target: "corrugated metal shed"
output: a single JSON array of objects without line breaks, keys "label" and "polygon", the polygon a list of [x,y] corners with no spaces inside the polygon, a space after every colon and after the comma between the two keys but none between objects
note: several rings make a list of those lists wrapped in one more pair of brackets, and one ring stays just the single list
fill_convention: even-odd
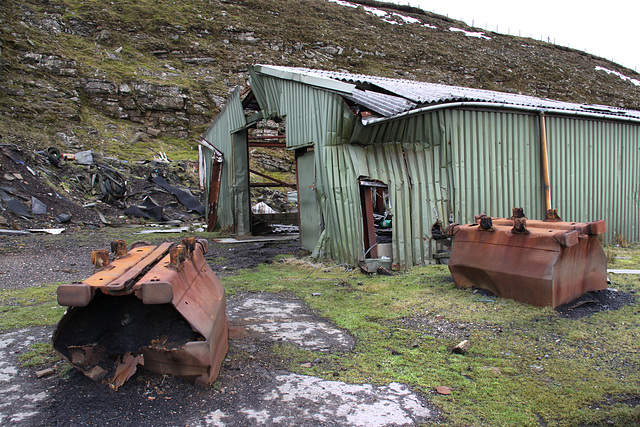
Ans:
[{"label": "corrugated metal shed", "polygon": [[[640,241],[640,186],[637,172],[640,168],[640,112],[609,107],[574,104],[520,95],[336,72],[259,65],[251,69],[251,88],[265,117],[287,117],[287,147],[304,156],[303,183],[313,190],[299,207],[300,211],[317,210],[320,214],[299,216],[321,222],[313,227],[301,226],[301,230],[316,230],[303,241],[316,255],[352,264],[364,259],[371,249],[366,247],[362,178],[387,187],[389,206],[393,214],[392,249],[393,267],[399,269],[432,262],[434,253],[443,247],[431,229],[437,224],[445,225],[448,218],[461,223],[472,222],[475,214],[483,212],[495,216],[509,217],[513,207],[520,206],[530,218],[542,218],[546,209],[543,173],[542,124],[545,119],[551,187],[549,196],[563,219],[571,221],[606,220],[610,228],[604,240]],[[235,108],[225,110],[208,131],[207,140],[226,155],[241,149],[240,126],[243,120]],[[237,209],[238,184],[243,173],[243,158],[233,154],[235,160],[228,163],[227,182],[221,188],[221,197],[235,201],[225,203],[225,209]],[[228,225],[229,218],[238,218],[238,213],[221,217],[221,225]],[[360,110],[374,111],[374,116],[359,117]]]}]

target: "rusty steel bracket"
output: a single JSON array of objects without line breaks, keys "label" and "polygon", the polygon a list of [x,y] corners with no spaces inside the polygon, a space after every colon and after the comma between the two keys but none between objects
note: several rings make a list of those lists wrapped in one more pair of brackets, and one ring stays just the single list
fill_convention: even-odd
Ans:
[{"label": "rusty steel bracket", "polygon": [[511,218],[515,220],[516,219],[524,219],[526,220],[527,218],[522,207],[516,207],[512,209],[512,216]]},{"label": "rusty steel bracket", "polygon": [[557,209],[550,209],[546,211],[544,222],[558,222],[562,221],[562,220],[558,214]]},{"label": "rusty steel bracket", "polygon": [[514,224],[512,229],[510,231],[514,234],[522,234],[526,235],[530,233],[528,229],[527,231],[526,224],[526,217],[522,216],[523,217],[513,217]]},{"label": "rusty steel bracket", "polygon": [[[454,224],[447,227],[447,234],[454,237],[453,247],[448,266],[457,287],[475,287],[488,290],[499,296],[541,306],[558,306],[572,301],[589,291],[600,290],[607,288],[606,257],[598,237],[607,230],[604,220],[585,223],[554,221],[527,220],[522,212],[514,210],[514,218],[491,218],[484,215],[476,215],[476,223],[464,225]],[[478,233],[489,224],[495,230],[491,233]]]},{"label": "rusty steel bracket", "polygon": [[223,287],[204,259],[204,255],[208,250],[208,241],[186,238],[179,244],[166,243],[156,246],[143,242],[135,243],[127,253],[125,241],[114,241],[111,246],[115,259],[110,263],[108,251],[92,251],[92,260],[97,269],[93,275],[82,282],[60,285],[57,291],[58,303],[70,307],[54,330],[53,339],[54,348],[60,355],[92,379],[108,378],[113,388],[117,388],[136,371],[136,366],[140,365],[153,372],[176,375],[201,386],[210,386],[218,376],[222,361],[228,349],[228,329],[225,311],[226,301]]},{"label": "rusty steel bracket", "polygon": [[492,232],[495,231],[491,217],[486,216],[482,216],[479,220],[479,228],[477,229],[484,231],[488,231]]}]

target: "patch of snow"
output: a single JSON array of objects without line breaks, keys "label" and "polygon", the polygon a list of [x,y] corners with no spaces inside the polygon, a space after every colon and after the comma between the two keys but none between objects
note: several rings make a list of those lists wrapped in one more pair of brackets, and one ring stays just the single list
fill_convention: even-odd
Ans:
[{"label": "patch of snow", "polygon": [[596,66],[595,69],[597,71],[603,71],[607,73],[608,74],[612,74],[616,76],[617,76],[624,81],[628,81],[633,84],[637,86],[640,86],[640,80],[631,78],[619,72],[605,68],[600,66]]},{"label": "patch of snow", "polygon": [[346,349],[350,347],[349,341],[345,337],[344,333],[323,322],[313,321],[277,321],[279,322],[249,325],[248,324],[247,328],[259,333],[265,334],[275,340],[282,340],[293,343],[302,348],[314,351],[328,351],[337,344],[341,347]]},{"label": "patch of snow", "polygon": [[246,329],[261,334],[269,341],[286,341],[305,349],[324,352],[339,349],[348,352],[353,346],[353,339],[343,331],[326,322],[314,318],[310,315],[305,313],[305,308],[302,302],[297,300],[282,301],[278,300],[272,300],[264,296],[256,296],[237,301],[228,302],[227,309],[228,318],[233,321],[241,321]]},{"label": "patch of snow", "polygon": [[329,0],[329,2],[332,2],[340,5],[349,7],[353,8],[357,8],[358,6],[358,5],[353,3],[341,0]]},{"label": "patch of snow", "polygon": [[0,403],[0,424],[4,425],[13,424],[24,424],[30,418],[38,414],[38,407],[49,397],[45,391],[33,390],[33,385],[25,386],[25,378],[29,377],[29,370],[19,370],[18,354],[23,353],[29,345],[36,341],[36,337],[31,333],[32,329],[23,329],[0,334]]},{"label": "patch of snow", "polygon": [[402,20],[407,23],[412,24],[418,24],[422,22],[418,19],[400,14],[398,13],[393,13],[393,16],[400,18]]},{"label": "patch of snow", "polygon": [[224,420],[229,417],[225,413],[218,409],[218,410],[212,412],[205,417],[204,421],[206,426],[211,427],[224,427],[228,424]]},{"label": "patch of snow", "polygon": [[247,418],[252,420],[255,424],[253,425],[257,425],[260,421],[267,419],[269,415],[268,411],[264,410],[258,410],[260,411],[249,409],[245,409],[240,411],[240,412],[244,413]]},{"label": "patch of snow", "polygon": [[460,32],[464,33],[465,36],[469,37],[473,37],[487,40],[491,40],[491,37],[486,36],[484,33],[480,32],[471,32],[461,29],[454,27],[450,27],[449,30],[455,32]]},{"label": "patch of snow", "polygon": [[30,411],[28,412],[20,412],[15,414],[11,417],[10,421],[15,423],[26,420],[27,419],[32,417],[33,416],[38,414],[39,413],[34,411]]},{"label": "patch of snow", "polygon": [[[396,25],[411,24],[421,24],[419,19],[408,16],[395,12],[391,13],[377,8],[367,6],[363,6],[364,10],[368,13],[379,18],[388,23]],[[347,7],[356,8],[360,5],[342,0],[329,0],[329,1]],[[422,26],[429,28],[438,28],[428,24],[422,24]]]},{"label": "patch of snow", "polygon": [[390,15],[385,11],[380,9],[369,7],[364,7],[364,10],[370,14],[382,18],[388,16],[386,15]]},{"label": "patch of snow", "polygon": [[38,402],[43,401],[47,398],[47,394],[44,392],[39,392],[41,393],[33,394],[28,394],[23,396],[24,399],[26,399],[30,400],[34,402]]}]

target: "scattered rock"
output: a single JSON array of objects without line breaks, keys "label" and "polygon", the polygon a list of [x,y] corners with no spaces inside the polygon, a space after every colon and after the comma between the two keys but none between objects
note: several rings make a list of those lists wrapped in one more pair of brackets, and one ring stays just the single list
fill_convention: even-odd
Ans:
[{"label": "scattered rock", "polygon": [[471,342],[468,340],[463,340],[454,347],[453,346],[452,352],[458,354],[466,354],[467,352],[471,347]]},{"label": "scattered rock", "polygon": [[51,375],[55,373],[55,370],[52,368],[47,368],[42,370],[36,371],[36,374],[37,378],[42,378]]},{"label": "scattered rock", "polygon": [[63,213],[65,214],[61,214],[56,217],[56,221],[60,223],[67,223],[71,221],[72,217],[70,214],[69,214]]},{"label": "scattered rock", "polygon": [[443,386],[438,386],[437,388],[436,386],[436,391],[438,394],[445,395],[449,395],[451,394],[451,390],[449,387]]}]

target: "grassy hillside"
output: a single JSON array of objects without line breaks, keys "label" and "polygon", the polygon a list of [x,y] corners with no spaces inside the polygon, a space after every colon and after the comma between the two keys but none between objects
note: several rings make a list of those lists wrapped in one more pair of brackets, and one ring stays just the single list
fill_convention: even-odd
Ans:
[{"label": "grassy hillside", "polygon": [[359,8],[322,0],[274,0],[176,1],[128,0],[113,2],[69,0],[0,0],[0,115],[0,132],[3,142],[41,148],[54,145],[66,150],[92,148],[126,159],[148,158],[152,149],[166,151],[171,158],[196,158],[196,140],[219,110],[231,88],[246,81],[247,64],[262,63],[338,70],[513,92],[568,101],[603,104],[640,109],[640,87],[595,67],[601,66],[638,80],[640,75],[607,60],[578,51],[533,40],[474,29],[461,22],[414,8],[361,0]]}]

